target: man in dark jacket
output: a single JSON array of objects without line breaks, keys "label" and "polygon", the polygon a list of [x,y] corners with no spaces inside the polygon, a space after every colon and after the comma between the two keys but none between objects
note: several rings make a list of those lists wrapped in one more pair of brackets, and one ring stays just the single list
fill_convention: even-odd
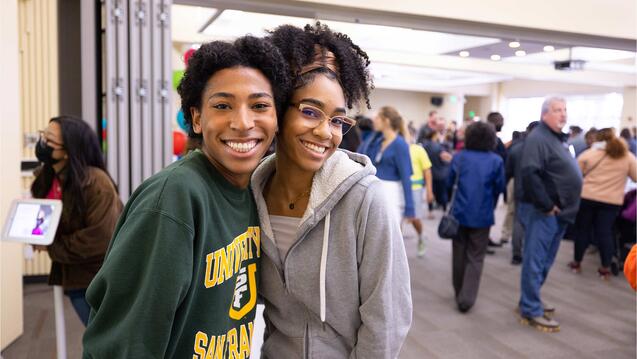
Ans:
[{"label": "man in dark jacket", "polygon": [[553,319],[554,309],[543,304],[540,297],[540,290],[546,279],[554,260],[567,225],[574,222],[578,210],[582,185],[582,177],[578,166],[571,154],[565,141],[567,136],[561,132],[566,123],[566,104],[563,98],[552,97],[545,100],[542,106],[541,122],[525,140],[520,172],[523,195],[519,207],[519,213],[525,232],[524,258],[521,276],[521,295],[519,306],[522,322],[544,331],[553,332],[560,331],[559,323]]},{"label": "man in dark jacket", "polygon": [[518,265],[522,263],[522,249],[524,234],[524,229],[520,221],[520,217],[517,212],[516,203],[521,203],[523,194],[520,175],[521,165],[521,158],[524,146],[524,140],[539,123],[539,121],[533,121],[526,127],[526,132],[522,134],[520,138],[514,141],[508,150],[505,166],[505,173],[507,184],[508,199],[507,206],[514,207],[510,210],[513,212],[512,241],[512,257],[511,264]]}]

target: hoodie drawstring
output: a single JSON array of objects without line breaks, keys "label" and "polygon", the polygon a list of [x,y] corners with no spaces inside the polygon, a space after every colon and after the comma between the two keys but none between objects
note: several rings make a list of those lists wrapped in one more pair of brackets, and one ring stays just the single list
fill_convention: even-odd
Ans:
[{"label": "hoodie drawstring", "polygon": [[328,212],[325,219],[323,241],[322,252],[321,256],[320,269],[320,317],[322,322],[325,322],[326,312],[326,287],[326,279],[325,281],[327,256],[328,252],[329,238],[330,218],[331,212]]}]

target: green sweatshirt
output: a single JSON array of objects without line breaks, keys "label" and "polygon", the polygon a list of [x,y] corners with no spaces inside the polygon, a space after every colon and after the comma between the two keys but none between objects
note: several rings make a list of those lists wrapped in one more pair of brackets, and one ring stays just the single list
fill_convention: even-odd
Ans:
[{"label": "green sweatshirt", "polygon": [[249,358],[256,304],[257,277],[260,254],[260,229],[254,201],[249,189],[240,189],[230,184],[212,165],[202,152],[196,151],[145,181],[132,195],[118,223],[103,266],[88,288],[86,298],[92,308],[90,320],[83,339],[85,358]]}]

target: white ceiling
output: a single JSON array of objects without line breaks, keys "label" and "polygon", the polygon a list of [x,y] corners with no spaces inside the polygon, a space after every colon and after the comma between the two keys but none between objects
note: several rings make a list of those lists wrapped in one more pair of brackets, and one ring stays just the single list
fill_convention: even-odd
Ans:
[{"label": "white ceiling", "polygon": [[[321,21],[336,31],[348,34],[354,42],[370,54],[372,64],[371,69],[376,87],[416,91],[443,92],[447,89],[455,89],[516,79],[537,79],[540,73],[543,80],[612,86],[634,85],[636,76],[635,53],[622,51],[579,47],[573,47],[571,58],[587,61],[584,71],[568,74],[553,70],[553,61],[569,59],[569,49],[562,49],[547,53],[542,52],[521,57],[505,57],[499,62],[470,58],[456,59],[447,55],[465,49],[492,45],[497,46],[501,39],[415,30],[404,28],[331,21]],[[235,10],[225,10],[202,32],[198,32],[217,11],[216,9],[177,5],[172,5],[173,40],[178,43],[193,44],[215,40],[229,40],[247,34],[260,36],[282,24],[290,24],[300,26],[314,22],[314,19],[246,12]],[[604,79],[604,73],[609,73],[608,79]]]}]

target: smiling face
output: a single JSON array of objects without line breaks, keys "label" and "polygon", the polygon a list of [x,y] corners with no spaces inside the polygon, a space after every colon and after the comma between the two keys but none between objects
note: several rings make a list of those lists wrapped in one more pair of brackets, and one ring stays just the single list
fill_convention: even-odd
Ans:
[{"label": "smiling face", "polygon": [[246,187],[251,174],[269,147],[277,129],[277,121],[272,88],[266,77],[256,69],[238,66],[217,71],[210,77],[202,94],[201,109],[191,108],[194,132],[202,134],[203,138],[202,150],[211,162],[229,182],[238,187]]},{"label": "smiling face", "polygon": [[339,131],[333,130],[328,121],[323,121],[316,127],[312,128],[318,121],[309,121],[305,118],[306,114],[300,110],[298,105],[303,104],[312,106],[320,110],[329,116],[345,115],[345,99],[340,83],[323,75],[318,75],[308,84],[295,90],[291,99],[292,104],[286,111],[283,122],[283,127],[278,137],[277,154],[283,163],[296,167],[302,170],[314,173],[320,169],[326,160],[335,152],[342,140],[342,136]]}]

